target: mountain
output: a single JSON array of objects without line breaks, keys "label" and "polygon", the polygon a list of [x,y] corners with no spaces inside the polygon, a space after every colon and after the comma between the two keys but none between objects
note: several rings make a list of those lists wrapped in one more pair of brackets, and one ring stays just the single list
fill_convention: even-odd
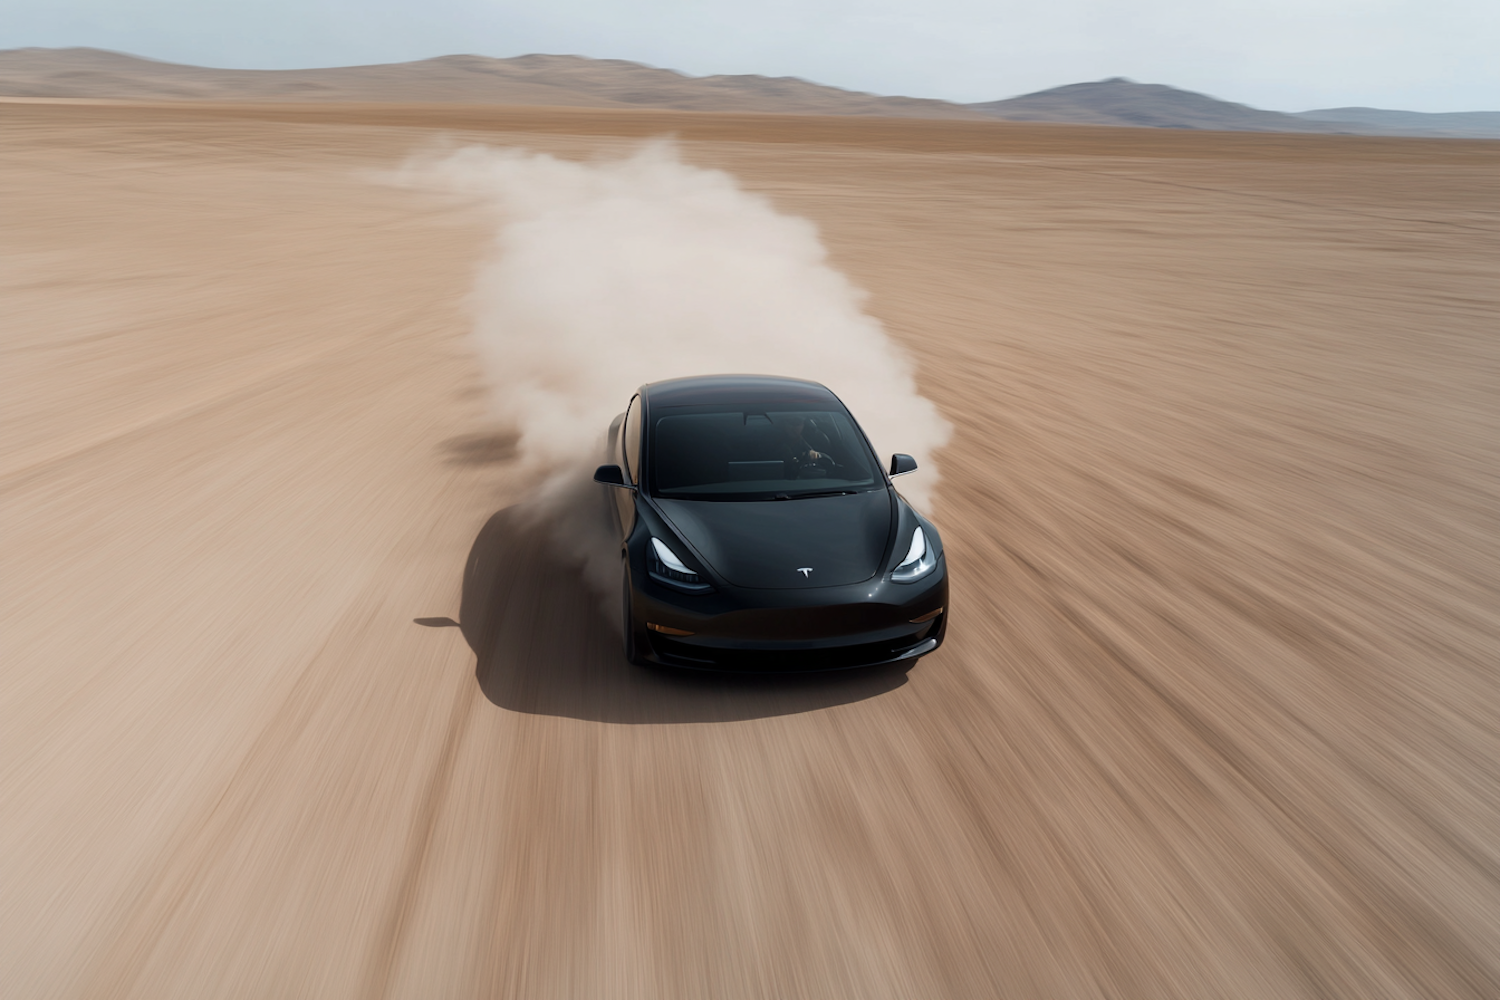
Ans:
[{"label": "mountain", "polygon": [[1500,112],[1427,113],[1358,107],[1345,107],[1296,113],[1295,117],[1312,122],[1337,124],[1349,131],[1361,131],[1371,134],[1500,139]]},{"label": "mountain", "polygon": [[696,77],[621,60],[599,60],[567,55],[532,55],[503,59],[471,55],[455,55],[405,63],[303,70],[223,70],[160,62],[102,50],[26,48],[0,51],[0,95],[19,97],[148,100],[440,102],[591,107],[644,107],[681,110],[887,116],[983,120],[983,114],[950,102],[851,92],[794,78],[751,75]]},{"label": "mountain", "polygon": [[1316,132],[1343,131],[1330,123],[1310,121],[1282,113],[1261,110],[1164,85],[1136,83],[1120,76],[1101,81],[1068,85],[1008,99],[967,105],[972,109],[1006,120],[1165,128],[1279,132]]},{"label": "mountain", "polygon": [[798,78],[745,75],[695,77],[628,61],[541,54],[502,59],[473,55],[453,55],[407,63],[300,70],[224,70],[161,62],[100,49],[0,49],[0,96],[165,101],[243,101],[416,102],[660,109],[720,112],[911,117],[978,121],[995,120],[1208,130],[1500,138],[1500,112],[1431,114],[1363,108],[1337,108],[1289,114],[1262,110],[1163,85],[1137,83],[1121,77],[1069,85],[1002,100],[963,105],[936,100],[874,95],[816,84]]}]

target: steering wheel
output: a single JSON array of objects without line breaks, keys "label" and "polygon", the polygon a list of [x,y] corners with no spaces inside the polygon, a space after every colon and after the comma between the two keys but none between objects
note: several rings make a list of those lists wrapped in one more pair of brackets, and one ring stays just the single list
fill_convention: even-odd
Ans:
[{"label": "steering wheel", "polygon": [[[826,453],[815,459],[804,457],[799,459],[797,463],[794,478],[798,479],[805,478],[823,478],[837,468],[836,464]],[[814,470],[822,474],[814,476],[805,476],[805,474]]]}]

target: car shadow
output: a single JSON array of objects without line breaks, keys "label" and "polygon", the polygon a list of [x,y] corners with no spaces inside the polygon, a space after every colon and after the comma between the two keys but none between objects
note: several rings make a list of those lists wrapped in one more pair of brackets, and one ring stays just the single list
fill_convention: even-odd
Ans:
[{"label": "car shadow", "polygon": [[[617,628],[607,619],[603,599],[586,585],[578,568],[556,555],[542,526],[513,506],[493,515],[476,538],[466,567],[458,626],[477,657],[476,680],[489,702],[511,711],[613,723],[644,724],[736,721],[800,713],[871,698],[905,684],[909,664],[816,674],[744,675],[701,673],[635,666],[624,660]],[[453,624],[445,620],[424,619],[421,624]]]}]

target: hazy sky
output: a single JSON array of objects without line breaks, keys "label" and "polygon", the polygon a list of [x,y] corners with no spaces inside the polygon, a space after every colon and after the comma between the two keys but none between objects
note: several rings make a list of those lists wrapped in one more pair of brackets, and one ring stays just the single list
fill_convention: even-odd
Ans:
[{"label": "hazy sky", "polygon": [[964,101],[996,99],[1067,83],[1117,76],[1169,84],[1280,111],[1355,104],[1426,111],[1500,110],[1500,0],[967,0],[534,0],[528,4],[512,0],[0,0],[0,47],[87,45],[193,64],[246,68],[287,68],[398,61],[459,52],[505,57],[540,51],[628,59],[699,75],[726,73],[792,75],[845,88]]}]

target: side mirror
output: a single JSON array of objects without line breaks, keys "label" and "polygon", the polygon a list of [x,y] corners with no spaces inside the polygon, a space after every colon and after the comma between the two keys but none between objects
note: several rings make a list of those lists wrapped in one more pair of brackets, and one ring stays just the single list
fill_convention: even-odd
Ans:
[{"label": "side mirror", "polygon": [[897,453],[893,455],[891,460],[889,474],[893,478],[915,472],[918,466],[914,458],[910,455]]},{"label": "side mirror", "polygon": [[617,465],[601,465],[595,470],[594,477],[594,482],[619,488],[634,489],[634,486],[626,482],[621,468]]}]

